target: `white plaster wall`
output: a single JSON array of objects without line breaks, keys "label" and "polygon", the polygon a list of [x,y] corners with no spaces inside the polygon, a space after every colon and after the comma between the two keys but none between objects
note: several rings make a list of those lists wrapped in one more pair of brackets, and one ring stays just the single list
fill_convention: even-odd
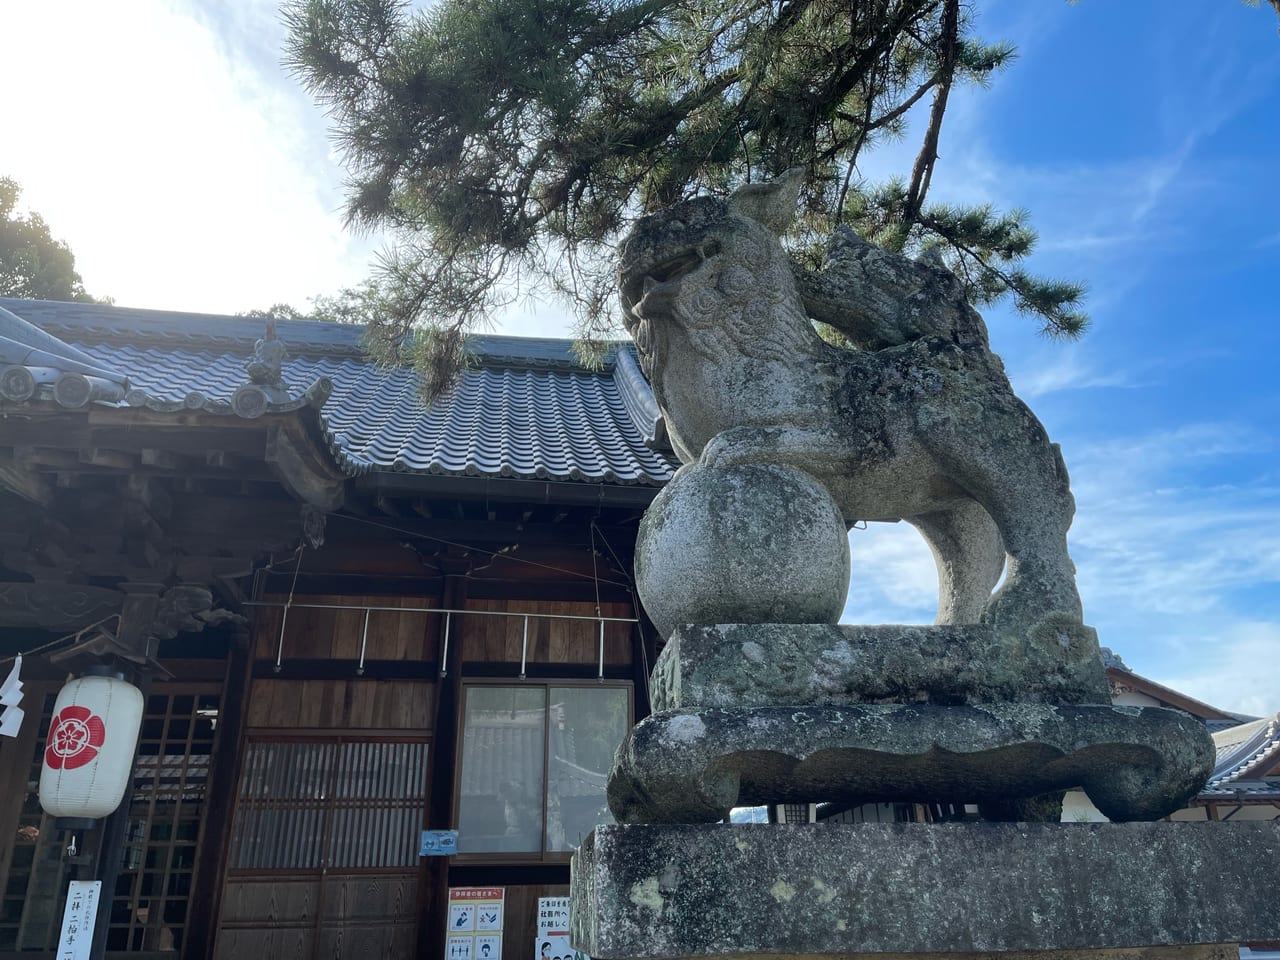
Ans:
[{"label": "white plaster wall", "polygon": [[1081,789],[1067,791],[1064,801],[1061,821],[1065,823],[1088,822],[1109,822],[1107,818],[1091,803],[1085,793]]}]

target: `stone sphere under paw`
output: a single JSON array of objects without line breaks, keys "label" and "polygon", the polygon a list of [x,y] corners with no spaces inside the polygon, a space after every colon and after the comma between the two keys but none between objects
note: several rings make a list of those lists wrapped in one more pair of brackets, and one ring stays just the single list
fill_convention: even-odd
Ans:
[{"label": "stone sphere under paw", "polygon": [[828,492],[808,474],[788,466],[760,464],[707,468],[696,464],[683,468],[650,505],[640,525],[636,548],[636,584],[644,608],[665,638],[681,623],[836,623],[844,607],[849,583],[849,550],[844,519]]}]

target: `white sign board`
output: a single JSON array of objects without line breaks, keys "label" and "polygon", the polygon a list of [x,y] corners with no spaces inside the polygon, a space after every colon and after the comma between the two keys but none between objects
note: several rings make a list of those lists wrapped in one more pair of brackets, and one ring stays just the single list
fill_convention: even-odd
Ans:
[{"label": "white sign board", "polygon": [[539,935],[567,935],[569,927],[569,897],[545,897],[538,899],[538,908],[537,929]]},{"label": "white sign board", "polygon": [[56,960],[89,960],[102,882],[98,881],[70,881],[67,896],[61,933],[56,954]]},{"label": "white sign board", "polygon": [[538,924],[533,956],[537,960],[591,960],[587,955],[572,949],[569,944],[569,897],[551,897],[538,899]]}]

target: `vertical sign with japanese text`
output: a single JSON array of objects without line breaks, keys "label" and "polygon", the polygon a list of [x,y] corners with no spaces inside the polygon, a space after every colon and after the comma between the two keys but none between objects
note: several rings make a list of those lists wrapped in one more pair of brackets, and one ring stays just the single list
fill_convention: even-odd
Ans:
[{"label": "vertical sign with japanese text", "polygon": [[537,935],[534,946],[534,960],[591,960],[587,955],[572,949],[569,944],[569,897],[538,898]]},{"label": "vertical sign with japanese text", "polygon": [[460,887],[449,889],[448,916],[448,927],[446,935],[445,960],[499,960],[501,954],[505,888]]},{"label": "vertical sign with japanese text", "polygon": [[56,960],[88,960],[91,947],[101,889],[102,880],[89,881],[70,881],[67,896],[62,926],[56,954]]}]

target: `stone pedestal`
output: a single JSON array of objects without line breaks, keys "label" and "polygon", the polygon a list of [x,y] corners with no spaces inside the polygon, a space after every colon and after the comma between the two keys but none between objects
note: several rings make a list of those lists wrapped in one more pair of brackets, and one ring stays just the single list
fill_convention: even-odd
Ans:
[{"label": "stone pedestal", "polygon": [[698,823],[727,819],[733,807],[817,800],[843,802],[936,800],[984,805],[1032,798],[1079,786],[1102,813],[1112,821],[1153,820],[1181,807],[1203,784],[1213,765],[1212,741],[1197,720],[1179,712],[1156,707],[1003,705],[959,706],[854,704],[840,707],[784,706],[655,713],[637,724],[618,751],[608,784],[608,805],[619,823]]},{"label": "stone pedestal", "polygon": [[1237,956],[1229,944],[1280,939],[1280,911],[1274,910],[1274,891],[1280,883],[1280,832],[1273,823],[1156,823],[1117,824],[946,824],[615,826],[597,828],[574,857],[572,884],[572,942],[595,960],[678,960],[708,957],[768,960],[934,957],[1022,960],[1057,958],[1221,960]]},{"label": "stone pedestal", "polygon": [[681,624],[672,634],[653,668],[653,711],[723,707],[881,703],[953,705],[993,703],[1032,703],[1057,704],[1110,703],[1094,630],[1084,625],[1063,625],[1050,658],[1030,642],[1013,647],[989,625],[887,625],[722,623],[706,625]]},{"label": "stone pedestal", "polygon": [[636,725],[618,752],[607,787],[610,809],[619,823],[698,823],[725,819],[733,806],[797,802],[940,801],[978,804],[989,819],[1058,819],[1057,803],[1041,800],[1081,786],[1096,806],[1112,821],[1155,820],[1179,809],[1202,787],[1213,767],[1214,745],[1203,725],[1183,712],[1159,708],[1117,707],[1104,702],[1105,679],[1092,630],[1082,625],[1062,629],[1055,659],[1040,655],[1035,644],[1011,646],[986,626],[745,624],[683,625],[674,632],[654,667],[653,714]]}]

